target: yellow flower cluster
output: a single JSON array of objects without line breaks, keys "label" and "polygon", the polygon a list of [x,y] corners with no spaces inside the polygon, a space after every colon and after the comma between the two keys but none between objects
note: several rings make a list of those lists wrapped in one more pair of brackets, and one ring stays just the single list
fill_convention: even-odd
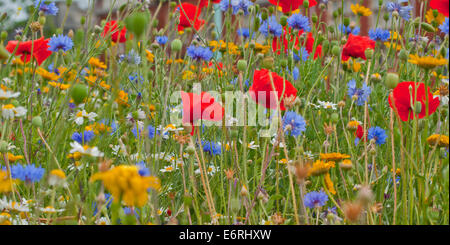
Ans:
[{"label": "yellow flower cluster", "polygon": [[428,23],[431,24],[433,23],[433,20],[436,24],[437,25],[441,25],[445,20],[445,16],[442,14],[438,12],[436,18],[433,13],[433,9],[429,9],[426,14],[426,16],[425,16]]},{"label": "yellow flower cluster", "polygon": [[327,161],[327,162],[319,160],[318,160],[314,162],[312,167],[309,170],[308,176],[309,175],[318,176],[328,172],[329,169],[335,167],[335,162],[331,161]]},{"label": "yellow flower cluster", "polygon": [[436,144],[440,147],[448,147],[449,145],[449,137],[445,135],[433,134],[427,138],[427,141],[430,146],[435,146]]},{"label": "yellow flower cluster", "polygon": [[320,155],[320,159],[324,161],[331,161],[336,162],[341,161],[341,160],[350,158],[350,155],[338,153],[321,153]]},{"label": "yellow flower cluster", "polygon": [[8,172],[1,170],[0,171],[0,193],[6,193],[11,191],[12,189],[12,183],[16,182],[15,181],[10,179],[9,176]]},{"label": "yellow flower cluster", "polygon": [[357,15],[362,16],[368,16],[372,15],[372,13],[370,9],[361,5],[357,4],[353,5],[352,3],[351,8],[352,12]]},{"label": "yellow flower cluster", "polygon": [[232,42],[225,43],[223,40],[219,40],[219,41],[214,40],[209,42],[209,46],[213,48],[213,52],[217,51],[217,50],[224,53],[227,52],[230,54],[237,55],[241,54],[240,53],[239,49],[238,51],[238,46],[236,45]]},{"label": "yellow flower cluster", "polygon": [[435,58],[431,56],[421,56],[423,57],[416,55],[410,55],[409,58],[411,58],[407,61],[410,63],[415,64],[422,68],[427,69],[432,69],[438,66],[440,66],[448,64],[448,60],[444,58]]},{"label": "yellow flower cluster", "polygon": [[335,191],[334,185],[332,181],[329,173],[326,173],[325,178],[325,186],[328,191],[332,194],[335,195],[336,193],[336,189]]},{"label": "yellow flower cluster", "polygon": [[127,206],[135,206],[142,207],[148,202],[148,188],[159,190],[161,186],[160,181],[157,177],[149,176],[141,176],[138,171],[138,167],[132,166],[121,165],[104,172],[100,172],[95,174],[91,177],[91,181],[101,180],[108,191],[110,191],[114,198],[115,203],[122,199]]}]

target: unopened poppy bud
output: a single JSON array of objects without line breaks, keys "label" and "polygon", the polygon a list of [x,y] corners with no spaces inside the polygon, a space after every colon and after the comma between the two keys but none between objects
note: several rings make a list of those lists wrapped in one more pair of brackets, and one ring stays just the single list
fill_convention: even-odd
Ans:
[{"label": "unopened poppy bud", "polygon": [[141,12],[136,12],[130,16],[125,19],[125,22],[126,28],[136,35],[138,37],[140,37],[145,31],[148,21],[147,15],[145,13]]},{"label": "unopened poppy bud", "polygon": [[421,25],[424,30],[428,32],[434,33],[436,30],[433,26],[427,23],[423,22],[422,21]]},{"label": "unopened poppy bud", "polygon": [[320,9],[323,10],[327,7],[326,6],[324,3],[320,3],[319,6]]},{"label": "unopened poppy bud", "polygon": [[171,49],[176,52],[181,50],[182,48],[182,44],[181,40],[177,39],[174,39],[171,44]]},{"label": "unopened poppy bud", "polygon": [[304,0],[303,3],[303,7],[307,9],[308,7],[309,9],[309,0]]},{"label": "unopened poppy bud", "polygon": [[385,84],[389,89],[393,89],[397,86],[399,79],[398,74],[394,73],[388,73],[386,76],[385,80]]},{"label": "unopened poppy bud", "polygon": [[66,6],[70,7],[72,4],[72,0],[66,0]]},{"label": "unopened poppy bud", "polygon": [[190,145],[186,147],[186,152],[189,154],[193,154],[195,152],[195,148],[191,145]]},{"label": "unopened poppy bud", "polygon": [[287,18],[288,20],[287,16],[284,15],[280,17],[280,23],[283,27],[287,25]]},{"label": "unopened poppy bud", "polygon": [[212,31],[211,34],[212,39],[217,39],[218,37],[218,33],[216,31]]},{"label": "unopened poppy bud", "polygon": [[288,64],[288,63],[287,59],[282,59],[280,62],[280,64],[282,68],[286,68]]},{"label": "unopened poppy bud", "polygon": [[80,19],[80,24],[83,25],[86,23],[86,17],[84,16],[83,15]]},{"label": "unopened poppy bud", "polygon": [[247,64],[246,60],[241,60],[243,59],[239,60],[237,63],[237,66],[238,70],[243,72],[244,71],[247,69]]},{"label": "unopened poppy bud", "polygon": [[270,69],[269,70],[273,67],[274,59],[273,57],[265,57],[262,62],[261,67],[266,69]]},{"label": "unopened poppy bud", "polygon": [[6,141],[0,140],[0,152],[4,153],[7,152],[9,147],[8,147],[9,145]]},{"label": "unopened poppy bud", "polygon": [[5,41],[6,40],[8,36],[8,32],[6,31],[2,31],[0,36],[0,40],[3,41]]},{"label": "unopened poppy bud", "polygon": [[336,45],[337,46],[333,46],[331,51],[332,55],[337,56],[341,55],[340,54],[340,48]]},{"label": "unopened poppy bud", "polygon": [[44,26],[46,22],[46,17],[44,16],[40,16],[38,20],[41,25]]},{"label": "unopened poppy bud", "polygon": [[239,199],[237,198],[233,198],[231,201],[231,209],[233,213],[237,213],[241,208],[241,204]]},{"label": "unopened poppy bud", "polygon": [[315,14],[314,14],[311,19],[313,23],[317,23],[318,19],[318,16]]},{"label": "unopened poppy bud", "polygon": [[32,121],[32,125],[36,127],[41,128],[43,126],[42,119],[40,116],[37,116],[33,118]]},{"label": "unopened poppy bud", "polygon": [[339,13],[337,11],[333,11],[333,13],[332,14],[334,19],[336,19],[338,17]]},{"label": "unopened poppy bud", "polygon": [[266,9],[263,9],[261,14],[261,18],[263,21],[267,20],[268,16],[267,11]]},{"label": "unopened poppy bud", "polygon": [[378,3],[379,6],[382,6],[383,4],[383,0],[379,0]]},{"label": "unopened poppy bud", "polygon": [[77,84],[73,86],[73,87],[71,95],[72,95],[72,98],[76,104],[79,104],[83,102],[84,100],[88,95],[88,88],[86,85],[82,84]]},{"label": "unopened poppy bud", "polygon": [[344,26],[349,26],[350,22],[350,19],[347,17],[345,17],[344,20]]},{"label": "unopened poppy bud", "polygon": [[177,2],[173,1],[171,1],[169,7],[170,5],[170,9],[174,9],[177,5]]},{"label": "unopened poppy bud", "polygon": [[331,114],[330,119],[332,122],[337,123],[339,120],[339,114],[334,112],[334,113]]},{"label": "unopened poppy bud", "polygon": [[418,101],[416,101],[413,108],[412,108],[414,112],[418,114],[421,113],[422,109],[422,103]]},{"label": "unopened poppy bud", "polygon": [[9,53],[1,43],[0,45],[0,60],[5,60],[9,58]]},{"label": "unopened poppy bud", "polygon": [[365,54],[366,58],[370,60],[371,59],[372,59],[374,52],[374,50],[369,48],[370,49],[366,49],[365,52]]}]

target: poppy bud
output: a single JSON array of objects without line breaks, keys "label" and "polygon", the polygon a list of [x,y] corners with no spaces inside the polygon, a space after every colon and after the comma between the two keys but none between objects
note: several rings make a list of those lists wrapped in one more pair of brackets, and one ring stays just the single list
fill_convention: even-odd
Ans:
[{"label": "poppy bud", "polygon": [[339,15],[337,11],[333,11],[333,17],[335,20],[338,16]]},{"label": "poppy bud", "polygon": [[383,4],[383,0],[379,0],[378,3],[379,6],[382,6]]},{"label": "poppy bud", "polygon": [[149,19],[146,13],[140,12],[136,12],[130,16],[125,19],[126,28],[136,35],[138,37],[140,37],[144,32],[146,28]]},{"label": "poppy bud", "polygon": [[268,16],[267,11],[266,9],[263,9],[261,14],[261,18],[263,21],[267,20]]},{"label": "poppy bud", "polygon": [[0,140],[0,152],[4,153],[8,151],[8,143],[6,141]]},{"label": "poppy bud", "polygon": [[287,22],[287,18],[288,20],[287,16],[284,15],[280,17],[280,23],[283,27],[286,26]]},{"label": "poppy bud", "polygon": [[66,0],[66,6],[70,7],[72,4],[72,0]]},{"label": "poppy bud", "polygon": [[237,63],[237,67],[239,71],[245,71],[247,68],[247,63],[246,61],[241,59],[241,61],[240,59]]},{"label": "poppy bud", "polygon": [[84,16],[83,15],[80,19],[80,24],[83,25],[86,23],[86,17]]},{"label": "poppy bud", "polygon": [[415,113],[419,114],[422,110],[422,103],[421,103],[418,101],[416,101],[413,108],[412,108]]},{"label": "poppy bud", "polygon": [[398,74],[394,73],[388,73],[386,76],[385,80],[385,84],[389,89],[393,89],[397,86],[399,79]]},{"label": "poppy bud", "polygon": [[427,23],[423,22],[422,24],[421,22],[421,26],[425,31],[430,32],[434,32],[436,31],[434,27],[431,25]]},{"label": "poppy bud", "polygon": [[333,46],[331,52],[334,56],[339,56],[340,54],[340,48],[336,45],[337,46]]},{"label": "poppy bud", "polygon": [[33,117],[32,121],[32,125],[39,128],[42,128],[43,124],[42,122],[42,118],[39,116],[35,116],[37,117]]},{"label": "poppy bud", "polygon": [[231,201],[231,209],[233,213],[237,213],[241,208],[241,204],[239,199],[237,198],[233,198]]},{"label": "poppy bud", "polygon": [[170,9],[174,9],[177,5],[178,4],[174,1],[170,2],[170,6],[169,4],[170,8]]},{"label": "poppy bud", "polygon": [[304,0],[303,2],[303,6],[305,9],[309,8],[309,0]]},{"label": "poppy bud", "polygon": [[9,57],[9,53],[1,43],[0,46],[0,60],[4,60],[8,58]]},{"label": "poppy bud", "polygon": [[332,113],[330,117],[330,120],[335,123],[337,123],[339,120],[339,114],[337,113]]},{"label": "poppy bud", "polygon": [[344,20],[344,26],[349,26],[350,22],[350,19],[347,17],[345,17]]},{"label": "poppy bud", "polygon": [[212,31],[211,34],[212,39],[217,39],[218,37],[218,33],[216,31]]},{"label": "poppy bud", "polygon": [[171,49],[176,52],[181,50],[182,48],[182,44],[181,40],[177,39],[174,39],[171,44]]},{"label": "poppy bud", "polygon": [[261,67],[269,70],[273,67],[274,62],[274,58],[272,57],[265,57],[261,63]]},{"label": "poppy bud", "polygon": [[76,104],[79,104],[83,102],[84,100],[88,95],[88,87],[82,84],[75,84],[72,90],[72,98]]},{"label": "poppy bud", "polygon": [[282,68],[286,68],[288,63],[287,59],[282,59],[280,62],[280,64]]},{"label": "poppy bud", "polygon": [[314,14],[311,19],[314,24],[317,23],[318,19],[318,16],[315,14]]},{"label": "poppy bud", "polygon": [[193,154],[195,151],[195,149],[192,145],[188,145],[190,146],[187,146],[186,151],[188,154]]},{"label": "poppy bud", "polygon": [[404,61],[407,61],[409,58],[409,52],[407,50],[403,49],[401,49],[399,53],[399,58]]},{"label": "poppy bud", "polygon": [[369,48],[370,49],[366,49],[365,51],[365,55],[367,59],[372,59],[374,52],[374,50]]}]

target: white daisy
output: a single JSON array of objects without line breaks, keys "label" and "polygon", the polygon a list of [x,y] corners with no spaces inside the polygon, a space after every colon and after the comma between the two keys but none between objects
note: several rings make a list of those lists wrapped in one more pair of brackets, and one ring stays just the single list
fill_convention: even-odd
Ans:
[{"label": "white daisy", "polygon": [[16,117],[21,117],[26,115],[27,111],[28,110],[21,106],[17,107],[11,104],[7,104],[2,106],[2,114],[3,118],[8,119],[13,119]]},{"label": "white daisy", "polygon": [[78,152],[82,154],[83,155],[88,155],[94,157],[103,157],[104,155],[104,153],[100,152],[97,147],[89,147],[88,145],[84,145],[84,146],[75,141],[74,141],[70,143],[70,145],[72,148],[70,151],[70,153]]}]

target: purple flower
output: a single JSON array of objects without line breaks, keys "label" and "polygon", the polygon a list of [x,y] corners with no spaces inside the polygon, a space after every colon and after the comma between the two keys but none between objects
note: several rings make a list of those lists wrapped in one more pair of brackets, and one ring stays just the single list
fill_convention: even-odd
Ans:
[{"label": "purple flower", "polygon": [[328,196],[322,191],[318,192],[314,191],[307,193],[304,197],[304,202],[305,206],[311,208],[311,209],[324,206],[328,200]]}]

